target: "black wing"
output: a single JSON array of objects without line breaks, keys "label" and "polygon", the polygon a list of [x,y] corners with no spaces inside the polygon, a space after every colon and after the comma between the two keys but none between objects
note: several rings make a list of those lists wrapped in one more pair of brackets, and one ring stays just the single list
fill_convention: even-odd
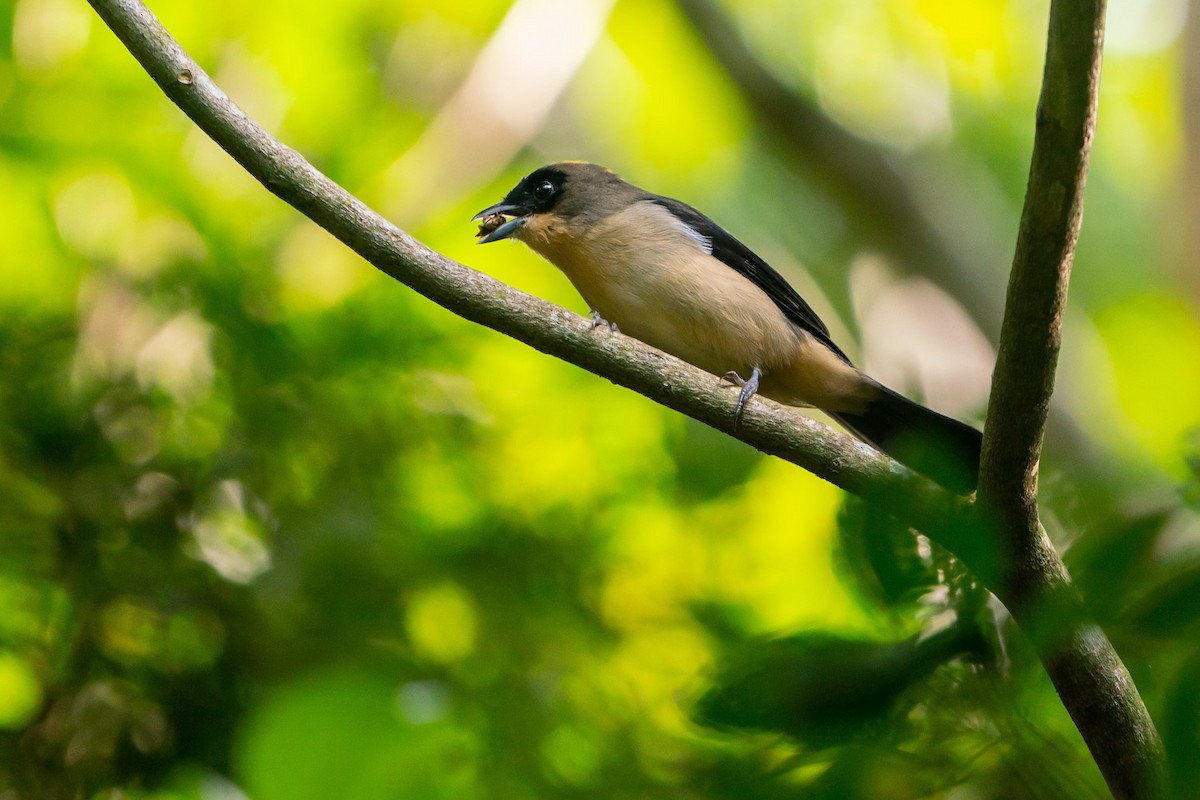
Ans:
[{"label": "black wing", "polygon": [[750,280],[767,294],[783,312],[787,318],[827,347],[849,364],[850,360],[831,339],[827,327],[808,304],[783,277],[761,258],[731,234],[693,207],[675,199],[650,194],[647,199],[664,207],[676,217],[710,242],[712,255]]}]

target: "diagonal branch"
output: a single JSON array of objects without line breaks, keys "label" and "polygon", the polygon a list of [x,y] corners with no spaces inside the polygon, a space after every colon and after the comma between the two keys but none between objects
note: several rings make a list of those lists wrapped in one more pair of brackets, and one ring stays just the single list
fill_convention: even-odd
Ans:
[{"label": "diagonal branch", "polygon": [[449,310],[601,376],[736,437],[765,453],[781,457],[852,493],[870,497],[888,511],[923,529],[951,551],[973,551],[967,527],[945,521],[968,512],[970,505],[854,439],[769,400],[755,398],[734,430],[732,394],[711,375],[628,337],[596,328],[575,313],[524,293],[435,252],[383,218],[317,170],[298,153],[279,142],[236,106],[180,46],[139,0],[90,0],[92,6],[170,99],[267,189],[312,219],[378,269]]},{"label": "diagonal branch", "polygon": [[[1122,798],[1152,798],[1162,752],[1145,708],[1110,643],[1099,629],[1085,621],[1060,559],[1036,526],[1036,503],[1031,517],[1011,513],[999,515],[1010,553],[997,554],[994,525],[985,523],[977,504],[955,497],[853,439],[769,401],[754,401],[734,431],[730,393],[708,374],[624,336],[593,329],[586,320],[435,253],[376,214],[266,132],[232,103],[138,0],[88,0],[169,98],[266,188],[319,224],[377,268],[451,311],[581,367],[734,436],[764,452],[781,457],[850,492],[861,495],[959,555],[1008,606],[1033,639],[1058,690],[1115,794]],[[1099,60],[1099,21],[1090,29],[1091,47],[1084,47],[1067,21],[1092,18],[1103,2],[1068,0],[1054,5],[1047,70],[1064,70],[1066,88],[1049,89],[1044,97],[1030,195],[1044,191],[1067,211],[1056,218],[1067,233],[1056,240],[1050,223],[1028,212],[1017,259],[1041,278],[1014,292],[1015,314],[1030,314],[1043,325],[1033,335],[1037,381],[1007,374],[993,396],[996,406],[986,434],[984,488],[990,509],[1028,511],[1029,488],[1036,492],[1036,455],[1052,380],[1062,299],[1076,232]],[[1045,258],[1039,247],[1058,240],[1049,313],[1039,298],[1025,299],[1024,292],[1043,291]],[[1088,83],[1079,106],[1073,70],[1085,50]],[[1054,637],[1044,640],[1037,629],[1040,608],[1054,610]],[[1059,148],[1075,153],[1073,171],[1058,169]],[[1019,420],[1023,401],[1040,410],[1032,422]],[[1019,435],[1011,444],[996,434],[1014,424]],[[1022,479],[1006,484],[1004,469],[1013,469]],[[1032,524],[1010,532],[1012,520]],[[1003,345],[1009,349],[1026,344],[1019,338]],[[1083,123],[1072,117],[1083,108]],[[1068,134],[1083,129],[1082,140]]]}]

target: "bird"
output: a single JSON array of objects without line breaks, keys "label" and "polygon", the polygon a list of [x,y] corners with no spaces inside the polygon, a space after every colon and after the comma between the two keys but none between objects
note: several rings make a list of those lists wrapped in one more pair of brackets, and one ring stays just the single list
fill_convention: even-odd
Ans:
[{"label": "bird", "polygon": [[819,408],[860,439],[957,494],[969,494],[976,489],[982,436],[980,430],[908,399],[859,370],[832,339],[828,328],[798,292],[769,264],[717,223],[687,203],[638,188],[604,166],[582,161],[564,161],[540,167],[522,178],[500,201],[475,214],[480,245],[507,239],[520,241],[561,270],[589,306],[593,329],[606,325],[741,387],[733,412],[736,426],[748,401],[757,393],[789,406]]}]

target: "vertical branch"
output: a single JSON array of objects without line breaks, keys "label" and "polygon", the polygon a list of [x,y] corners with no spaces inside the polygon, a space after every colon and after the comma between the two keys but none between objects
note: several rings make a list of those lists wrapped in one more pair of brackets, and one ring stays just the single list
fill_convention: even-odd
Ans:
[{"label": "vertical branch", "polygon": [[1094,131],[1103,39],[1104,0],[1056,0],[1052,4],[1042,91],[1039,101],[1031,169],[1008,290],[985,435],[980,494],[998,509],[1020,510],[1030,529],[1036,529],[1037,468],[1060,345],[1062,316],[1081,219],[1087,167]]},{"label": "vertical branch", "polygon": [[1004,553],[998,594],[1033,641],[1049,675],[1116,798],[1153,798],[1159,793],[1163,750],[1150,717],[1126,670],[1102,631],[1090,622],[1059,558],[1040,523],[1037,501],[1040,452],[1060,347],[1063,310],[1081,221],[1088,161],[1095,128],[1104,24],[1105,0],[1053,0],[1031,167],[1009,286],[984,438],[979,495],[980,509],[993,517]]}]

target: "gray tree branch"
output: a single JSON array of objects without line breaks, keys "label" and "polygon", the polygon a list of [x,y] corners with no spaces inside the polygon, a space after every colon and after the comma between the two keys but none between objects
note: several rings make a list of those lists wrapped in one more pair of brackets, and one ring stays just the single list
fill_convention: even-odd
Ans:
[{"label": "gray tree branch", "polygon": [[[280,143],[240,110],[184,51],[143,3],[132,0],[92,0],[91,4],[165,93],[208,135],[269,190],[310,218],[383,272],[458,315],[498,331],[626,387],[736,437],[766,453],[784,458],[853,493],[874,496],[891,512],[932,526],[947,508],[966,504],[858,441],[769,400],[755,398],[735,432],[732,413],[734,394],[713,376],[628,337],[597,328],[577,314],[527,294],[436,253],[383,218],[318,171],[297,152]],[[955,549],[956,533],[947,529],[945,546]]]},{"label": "gray tree branch", "polygon": [[[591,327],[582,317],[515,289],[438,254],[384,220],[247,117],[192,60],[143,4],[135,0],[88,0],[96,11],[171,100],[265,187],[312,219],[380,270],[456,314],[520,340],[541,351],[577,365],[738,438],[764,452],[783,458],[846,490],[866,498],[959,555],[1031,631],[1059,691],[1117,797],[1151,798],[1155,768],[1161,759],[1152,725],[1132,684],[1103,633],[1086,623],[1057,554],[1043,537],[1030,539],[1032,554],[1010,561],[1001,559],[994,527],[971,500],[955,497],[853,439],[770,401],[755,400],[734,430],[731,392],[711,375],[626,337]],[[1070,621],[1054,628],[1069,644],[1045,643],[1032,627],[1045,617],[1032,611],[1050,607],[1057,619]],[[990,469],[998,469],[1005,450],[992,443]],[[1072,140],[1054,138],[1050,146],[1075,146]],[[1081,713],[1099,701],[1103,706],[1099,714]]]},{"label": "gray tree branch", "polygon": [[1058,357],[1069,278],[1081,224],[1088,161],[1094,134],[1101,68],[1105,0],[1054,0],[1051,5],[1047,48],[1029,179],[1009,284],[984,438],[978,506],[996,526],[1003,553],[1001,582],[995,589],[1024,630],[1031,634],[1050,677],[1109,784],[1117,797],[1154,797],[1160,789],[1163,750],[1151,720],[1124,667],[1099,628],[1089,623],[1062,563],[1041,526],[1038,505],[1038,467]]}]

